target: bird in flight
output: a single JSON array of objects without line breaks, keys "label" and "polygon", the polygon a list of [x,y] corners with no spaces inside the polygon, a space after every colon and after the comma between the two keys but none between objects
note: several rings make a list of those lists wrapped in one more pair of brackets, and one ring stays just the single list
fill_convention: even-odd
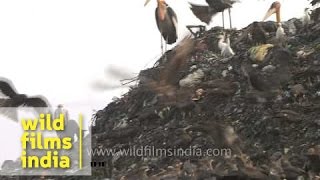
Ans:
[{"label": "bird in flight", "polygon": [[199,5],[191,3],[190,2],[192,12],[198,19],[207,24],[209,24],[213,16],[220,12],[222,12],[222,16],[223,28],[225,27],[224,18],[224,13],[225,9],[228,9],[229,17],[230,28],[232,28],[231,15],[231,9],[233,4],[237,2],[241,2],[238,0],[206,0],[208,6]]},{"label": "bird in flight", "polygon": [[[18,94],[16,90],[11,81],[5,78],[0,78],[0,90],[5,97],[1,97],[0,100],[0,114],[1,114],[7,117],[16,122],[18,122],[18,113],[16,108],[23,107],[31,107],[35,108],[35,111],[39,114],[45,112],[39,112],[42,111],[44,107],[45,108],[50,107],[50,105],[47,99],[43,96],[28,96],[24,94]],[[16,109],[11,109],[14,108]]]}]

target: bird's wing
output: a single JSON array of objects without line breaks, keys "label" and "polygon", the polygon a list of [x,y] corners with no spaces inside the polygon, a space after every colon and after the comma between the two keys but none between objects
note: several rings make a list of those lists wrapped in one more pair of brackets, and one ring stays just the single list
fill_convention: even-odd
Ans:
[{"label": "bird's wing", "polygon": [[24,105],[30,107],[51,107],[51,106],[46,98],[42,96],[32,96],[34,97],[30,97],[26,99]]},{"label": "bird's wing", "polygon": [[173,9],[171,7],[167,7],[167,10],[169,17],[172,17],[172,21],[174,26],[175,26],[176,32],[177,35],[178,27],[178,21],[177,16]]},{"label": "bird's wing", "polygon": [[228,2],[227,3],[231,5],[235,3],[241,3],[241,1],[239,0],[228,0]]},{"label": "bird's wing", "polygon": [[3,94],[10,97],[11,98],[17,95],[17,92],[11,81],[5,78],[0,78],[0,92],[1,90]]},{"label": "bird's wing", "polygon": [[223,3],[227,8],[231,8],[232,7],[232,3],[233,4],[238,1],[232,0],[224,0],[224,3]]},{"label": "bird's wing", "polygon": [[210,7],[208,6],[197,5],[192,3],[190,3],[191,7],[192,8],[190,8],[194,15],[201,21],[207,24],[209,24],[212,18],[212,16],[216,14],[217,12],[210,10]]},{"label": "bird's wing", "polygon": [[206,0],[206,1],[211,9],[217,12],[221,12],[228,8],[231,8],[233,3],[237,2],[234,0]]},{"label": "bird's wing", "polygon": [[312,0],[311,3],[312,6],[317,5],[315,4],[320,3],[320,0]]},{"label": "bird's wing", "polygon": [[45,113],[52,113],[51,110],[51,106],[48,100],[43,96],[32,96],[34,97],[30,97],[26,99],[23,105],[28,107],[32,107],[36,109],[35,110],[38,114]]},{"label": "bird's wing", "polygon": [[12,100],[10,99],[0,99],[0,114],[16,122],[18,122],[18,120],[17,109],[15,108],[8,108],[11,106]]},{"label": "bird's wing", "polygon": [[19,121],[18,119],[18,115],[17,111],[12,108],[8,109],[10,108],[1,108],[0,110],[0,114],[10,119],[11,120],[15,121],[13,122],[17,122]]},{"label": "bird's wing", "polygon": [[167,9],[169,16],[173,18],[173,20],[174,18],[176,22],[178,22],[176,13],[174,11],[171,7],[167,7]]},{"label": "bird's wing", "polygon": [[221,0],[206,0],[207,4],[211,7],[213,7],[215,4],[220,3],[221,3]]}]

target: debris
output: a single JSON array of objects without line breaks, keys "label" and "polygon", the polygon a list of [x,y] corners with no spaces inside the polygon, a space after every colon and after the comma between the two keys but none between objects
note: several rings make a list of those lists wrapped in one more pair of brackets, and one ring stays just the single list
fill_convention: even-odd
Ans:
[{"label": "debris", "polygon": [[200,100],[205,92],[204,90],[200,88],[201,89],[197,89],[194,96],[192,98],[193,102],[194,101]]},{"label": "debris", "polygon": [[297,85],[293,85],[291,88],[291,93],[292,93],[294,97],[302,96],[306,94],[307,92],[302,84],[295,84]]},{"label": "debris", "polygon": [[297,50],[296,56],[300,59],[305,59],[310,55],[313,53],[314,53],[314,49],[306,50],[307,49],[302,49],[298,51]]},{"label": "debris", "polygon": [[[288,38],[288,48],[284,48],[270,44],[256,44],[247,38],[247,29],[228,31],[232,45],[236,54],[227,61],[223,61],[224,57],[214,55],[221,53],[218,43],[222,28],[213,28],[204,32],[200,39],[207,45],[208,50],[204,51],[197,47],[197,42],[193,39],[186,39],[171,51],[166,53],[167,60],[160,59],[154,67],[141,71],[139,75],[139,84],[131,88],[129,92],[96,113],[95,124],[92,128],[93,149],[102,146],[117,150],[139,147],[153,147],[160,150],[183,150],[184,155],[171,156],[167,155],[148,157],[125,157],[121,156],[111,157],[93,157],[93,161],[107,161],[114,162],[103,169],[93,168],[94,179],[98,179],[123,177],[129,179],[258,179],[316,179],[320,174],[320,150],[319,146],[320,134],[319,128],[320,110],[320,52],[316,48],[320,41],[320,37],[306,31],[299,19],[293,19],[290,23],[294,24],[297,31],[290,34],[287,23],[283,21],[283,28]],[[259,24],[269,35],[263,33],[267,42],[276,35],[277,28],[274,22],[260,22]],[[317,32],[318,23],[309,22],[308,29]],[[304,56],[307,60],[301,61],[301,56],[295,56],[302,50],[308,54],[313,49],[312,53]],[[207,156],[200,154],[214,149],[218,156]],[[199,60],[192,61],[193,54],[197,54]],[[188,156],[187,152],[196,153]]]},{"label": "debris", "polygon": [[180,88],[181,87],[191,87],[195,86],[195,85],[200,83],[202,78],[204,77],[204,72],[200,69],[199,69],[194,72],[186,76],[186,77],[179,81]]},{"label": "debris", "polygon": [[227,76],[228,70],[223,70],[222,72],[222,76],[225,77]]},{"label": "debris", "polygon": [[276,68],[276,67],[272,65],[268,65],[262,68],[263,73],[264,72],[269,72],[269,73],[275,70]]},{"label": "debris", "polygon": [[249,49],[250,58],[254,61],[262,62],[267,54],[268,54],[269,49],[273,47],[275,45],[269,44],[265,44],[257,46],[256,46]]}]

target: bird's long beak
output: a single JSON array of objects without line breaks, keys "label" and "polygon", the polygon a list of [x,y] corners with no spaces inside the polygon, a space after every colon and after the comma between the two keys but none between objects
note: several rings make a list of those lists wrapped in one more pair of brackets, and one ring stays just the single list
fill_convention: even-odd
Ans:
[{"label": "bird's long beak", "polygon": [[267,12],[264,18],[263,17],[263,21],[265,21],[267,19],[273,14],[277,12],[277,9],[275,8],[270,8]]},{"label": "bird's long beak", "polygon": [[151,0],[146,0],[144,6],[146,6],[150,1]]}]

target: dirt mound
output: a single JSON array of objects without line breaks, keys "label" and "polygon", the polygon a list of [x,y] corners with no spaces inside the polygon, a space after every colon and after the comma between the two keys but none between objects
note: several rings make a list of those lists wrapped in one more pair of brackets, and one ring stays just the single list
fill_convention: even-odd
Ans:
[{"label": "dirt mound", "polygon": [[219,37],[223,32],[221,28],[214,28],[203,33],[201,37],[194,39],[186,38],[175,48],[165,54],[153,67],[140,72],[138,85],[131,88],[129,92],[111,103],[104,109],[97,112],[95,116],[95,124],[92,128],[93,149],[112,150],[111,154],[92,156],[94,162],[105,162],[105,167],[93,167],[93,178],[136,179],[201,179],[205,180],[216,179],[295,179],[303,177],[311,179],[319,178],[320,172],[320,47],[320,27],[316,22],[303,26],[301,20],[293,19],[282,24],[288,37],[280,43],[274,39],[277,28],[273,22],[256,22],[241,30],[228,30],[235,56],[226,58],[221,56],[218,45]]},{"label": "dirt mound", "polygon": [[[216,156],[197,154],[178,156],[121,156],[115,157],[101,156],[93,157],[93,161],[107,161],[108,167],[95,169],[95,175],[128,179],[220,179],[235,178],[242,179],[295,178],[302,177],[315,178],[320,172],[320,149],[319,145],[320,133],[320,57],[319,38],[320,28],[314,23],[305,28],[297,18],[283,24],[287,37],[285,45],[274,43],[265,46],[256,42],[252,35],[256,25],[255,23],[242,30],[229,30],[231,46],[236,53],[233,57],[227,58],[221,57],[218,45],[218,36],[222,34],[222,29],[215,28],[205,32],[203,36],[197,39],[187,39],[160,59],[154,67],[140,72],[139,79],[139,84],[121,98],[111,103],[104,109],[98,112],[96,116],[96,124],[93,128],[95,148],[110,148],[117,152],[134,147],[146,147],[165,150],[176,149],[205,152],[209,149],[218,150],[231,150],[231,154],[220,154]],[[275,35],[276,27],[272,22],[258,23],[266,32],[266,43],[271,43]],[[295,31],[291,30],[294,24]]]}]

